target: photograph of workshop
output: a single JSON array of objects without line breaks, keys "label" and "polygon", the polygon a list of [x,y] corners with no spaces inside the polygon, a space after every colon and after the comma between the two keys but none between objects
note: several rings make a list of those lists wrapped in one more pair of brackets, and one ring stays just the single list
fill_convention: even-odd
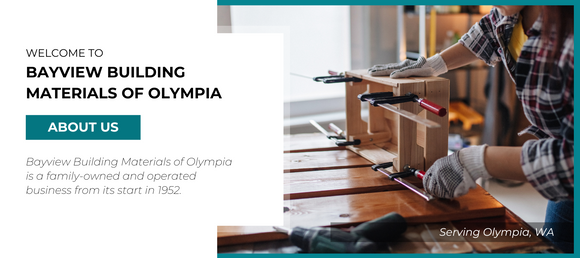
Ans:
[{"label": "photograph of workshop", "polygon": [[285,49],[285,90],[284,165],[284,178],[284,225],[266,225],[259,227],[223,225],[217,228],[217,253],[558,253],[573,253],[574,232],[573,213],[574,132],[573,81],[573,6],[229,6],[219,5],[217,33],[283,33]]}]

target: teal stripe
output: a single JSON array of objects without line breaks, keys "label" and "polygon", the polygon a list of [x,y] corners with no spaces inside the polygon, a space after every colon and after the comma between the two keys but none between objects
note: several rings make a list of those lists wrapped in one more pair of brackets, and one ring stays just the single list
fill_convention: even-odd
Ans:
[{"label": "teal stripe", "polygon": [[26,140],[140,140],[141,136],[141,123],[139,115],[26,115]]}]

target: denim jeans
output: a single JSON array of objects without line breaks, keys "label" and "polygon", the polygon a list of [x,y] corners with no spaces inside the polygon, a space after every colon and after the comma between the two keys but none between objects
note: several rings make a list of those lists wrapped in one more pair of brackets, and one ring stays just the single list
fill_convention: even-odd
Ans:
[{"label": "denim jeans", "polygon": [[547,207],[544,228],[548,233],[551,228],[553,234],[546,234],[543,236],[550,240],[553,244],[564,252],[569,253],[574,252],[574,239],[573,241],[574,233],[574,226],[573,222],[574,216],[574,201],[563,201],[557,202],[549,201]]}]

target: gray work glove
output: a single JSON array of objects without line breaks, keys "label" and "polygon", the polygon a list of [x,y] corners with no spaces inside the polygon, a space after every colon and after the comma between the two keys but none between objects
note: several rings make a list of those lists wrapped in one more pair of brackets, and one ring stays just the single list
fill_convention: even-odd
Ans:
[{"label": "gray work glove", "polygon": [[447,66],[442,57],[438,54],[437,54],[427,59],[420,57],[417,61],[405,60],[399,63],[373,65],[373,67],[368,69],[368,73],[374,76],[383,76],[390,75],[391,78],[405,78],[413,76],[418,77],[423,77],[438,76],[448,71]]},{"label": "gray work glove", "polygon": [[435,196],[442,198],[451,199],[467,194],[469,190],[477,187],[475,180],[481,177],[485,178],[489,178],[490,176],[484,165],[484,152],[487,145],[482,145],[465,148],[451,155],[438,159],[428,170],[423,178],[423,182],[425,191]]}]

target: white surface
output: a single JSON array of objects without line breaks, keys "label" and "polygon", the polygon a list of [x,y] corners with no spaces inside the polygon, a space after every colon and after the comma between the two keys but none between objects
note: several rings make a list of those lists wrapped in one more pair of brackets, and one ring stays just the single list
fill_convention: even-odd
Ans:
[{"label": "white surface", "polygon": [[[0,108],[2,116],[0,133],[2,148],[0,182],[0,257],[214,257],[216,252],[216,225],[273,225],[282,223],[282,176],[282,172],[283,120],[283,38],[281,34],[216,34],[216,1],[170,1],[158,2],[136,1],[101,1],[84,4],[77,1],[5,2],[0,7],[0,30],[3,39],[0,43]],[[194,157],[233,160],[232,166],[199,169],[196,181],[182,184],[182,196],[146,195],[26,195],[27,184],[39,187],[76,186],[71,182],[26,181],[26,172],[41,173],[40,168],[25,167],[26,157],[43,158],[105,157],[168,158]],[[141,115],[141,141],[25,141],[25,115],[38,115]],[[165,87],[218,87],[224,99],[151,99],[145,96],[138,99],[26,99],[26,87]],[[163,79],[83,78],[26,79],[25,66],[184,66],[186,78]],[[26,48],[100,48],[105,52],[102,58],[28,58]],[[183,167],[81,168],[68,168],[80,172],[187,172],[192,168]],[[127,183],[94,181],[81,183],[86,187],[120,186]],[[147,182],[132,182],[143,187]],[[260,116],[251,116],[259,110]]]},{"label": "white surface", "polygon": [[528,183],[520,186],[509,188],[492,181],[489,181],[486,190],[501,203],[512,211],[525,221],[531,223],[539,223],[544,222],[547,204],[549,202],[544,198]]}]

